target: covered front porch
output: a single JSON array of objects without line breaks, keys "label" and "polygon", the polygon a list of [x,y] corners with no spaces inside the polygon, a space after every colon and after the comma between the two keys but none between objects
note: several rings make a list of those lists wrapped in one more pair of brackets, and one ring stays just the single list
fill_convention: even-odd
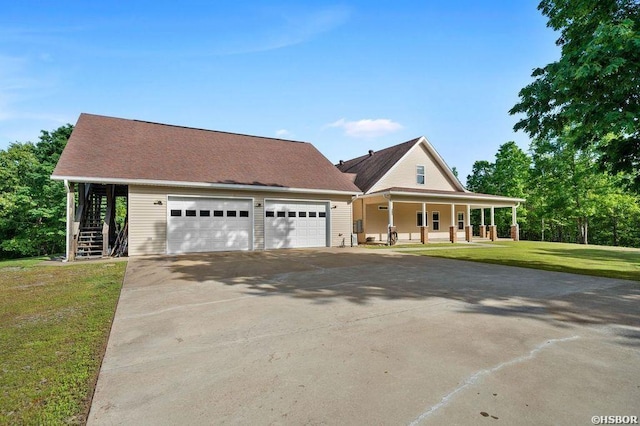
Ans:
[{"label": "covered front porch", "polygon": [[[427,243],[431,241],[466,241],[470,242],[476,239],[486,239],[494,241],[498,238],[495,216],[496,209],[511,209],[512,220],[510,236],[512,240],[519,240],[519,227],[517,221],[517,209],[522,199],[481,194],[446,191],[436,191],[408,189],[388,189],[359,197],[353,202],[354,232],[358,235],[358,244],[377,243],[393,244],[397,241]],[[472,210],[480,210],[479,223],[471,223]]]}]

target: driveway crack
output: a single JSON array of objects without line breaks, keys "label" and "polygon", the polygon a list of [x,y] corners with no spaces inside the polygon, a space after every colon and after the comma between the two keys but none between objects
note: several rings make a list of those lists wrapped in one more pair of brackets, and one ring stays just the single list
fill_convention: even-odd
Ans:
[{"label": "driveway crack", "polygon": [[433,414],[441,408],[449,404],[458,393],[469,387],[474,385],[484,378],[506,367],[528,361],[534,358],[543,350],[553,345],[579,339],[581,336],[576,335],[569,337],[549,340],[535,347],[527,354],[499,364],[489,369],[483,369],[466,378],[462,384],[447,394],[436,404],[428,408],[408,425],[415,426]]}]

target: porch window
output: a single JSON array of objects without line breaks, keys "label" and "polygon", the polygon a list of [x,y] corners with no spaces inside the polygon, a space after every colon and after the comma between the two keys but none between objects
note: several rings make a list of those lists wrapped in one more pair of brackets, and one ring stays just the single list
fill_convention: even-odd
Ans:
[{"label": "porch window", "polygon": [[439,229],[439,213],[438,211],[434,211],[433,213],[432,211],[432,228],[434,231],[438,231]]},{"label": "porch window", "polygon": [[425,166],[421,165],[417,165],[419,166],[416,166],[416,178],[417,184],[424,185],[425,183]]},{"label": "porch window", "polygon": [[[416,214],[416,226],[418,227],[427,226],[427,223],[423,223],[423,216],[421,211],[418,211]],[[428,216],[428,213],[427,214]]]},{"label": "porch window", "polygon": [[457,214],[458,230],[464,230],[464,213],[462,212],[458,212]]}]

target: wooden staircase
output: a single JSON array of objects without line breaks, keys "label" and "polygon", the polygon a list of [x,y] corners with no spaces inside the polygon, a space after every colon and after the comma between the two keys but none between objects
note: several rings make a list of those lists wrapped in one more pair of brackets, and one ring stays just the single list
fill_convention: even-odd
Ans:
[{"label": "wooden staircase", "polygon": [[98,258],[103,256],[103,228],[106,206],[106,187],[97,185],[91,185],[80,225],[77,241],[76,258],[79,259]]}]

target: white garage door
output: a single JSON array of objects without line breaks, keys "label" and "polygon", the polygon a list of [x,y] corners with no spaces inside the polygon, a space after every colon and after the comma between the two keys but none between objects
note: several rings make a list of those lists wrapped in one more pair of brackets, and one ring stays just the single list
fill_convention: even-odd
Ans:
[{"label": "white garage door", "polygon": [[248,200],[201,198],[179,197],[168,197],[168,222],[167,249],[168,253],[179,253],[242,250],[248,250],[252,242],[252,201]]},{"label": "white garage door", "polygon": [[327,247],[327,210],[328,204],[320,202],[310,202],[269,201],[265,202],[265,245],[267,249],[282,248],[323,247]]}]

